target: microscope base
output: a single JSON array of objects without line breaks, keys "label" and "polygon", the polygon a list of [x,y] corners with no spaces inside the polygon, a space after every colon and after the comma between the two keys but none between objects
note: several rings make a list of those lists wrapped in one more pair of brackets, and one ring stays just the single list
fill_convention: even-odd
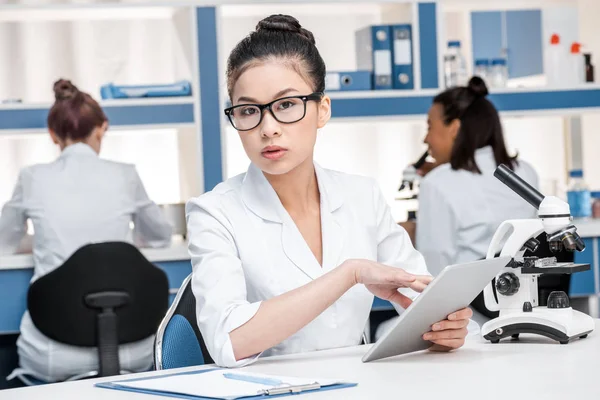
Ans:
[{"label": "microscope base", "polygon": [[578,338],[584,338],[594,330],[594,320],[589,316],[571,308],[557,309],[549,309],[545,307],[536,307],[530,312],[514,311],[500,316],[485,323],[482,328],[482,336],[493,343],[497,343],[502,339],[508,337],[517,337],[522,333],[527,333],[541,335],[564,344],[568,344],[572,340]]}]

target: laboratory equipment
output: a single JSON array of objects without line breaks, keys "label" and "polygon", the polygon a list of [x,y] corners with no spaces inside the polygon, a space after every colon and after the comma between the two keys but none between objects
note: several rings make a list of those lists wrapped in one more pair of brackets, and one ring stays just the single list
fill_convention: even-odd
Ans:
[{"label": "laboratory equipment", "polygon": [[571,46],[568,61],[569,66],[568,79],[572,86],[583,84],[585,81],[585,74],[586,70],[585,65],[585,60],[581,52],[581,43],[574,42]]},{"label": "laboratory equipment", "polygon": [[544,196],[504,165],[500,165],[493,174],[496,177],[538,210],[538,219],[508,220],[502,223],[495,233],[488,249],[487,258],[510,256],[513,260],[495,277],[496,299],[490,282],[484,290],[485,306],[492,311],[499,311],[499,316],[485,323],[482,328],[482,336],[493,343],[497,343],[502,339],[508,337],[518,338],[519,334],[526,333],[541,335],[565,344],[576,338],[584,338],[594,330],[594,320],[588,315],[572,309],[567,294],[561,291],[553,291],[548,297],[547,307],[539,306],[538,291],[538,277],[543,274],[568,274],[591,269],[589,264],[557,263],[555,257],[541,258],[524,256],[527,250],[535,251],[540,243],[536,238],[541,233],[546,232],[550,251],[556,252],[564,248],[568,251],[584,251],[585,245],[572,221],[568,204],[554,196]]},{"label": "laboratory equipment", "polygon": [[490,63],[488,59],[475,59],[474,75],[480,77],[485,82],[486,86],[491,87],[490,78]]},{"label": "laboratory equipment", "polygon": [[501,88],[506,86],[508,75],[506,60],[502,58],[492,59],[491,66],[490,76],[491,85],[492,87]]},{"label": "laboratory equipment", "polygon": [[585,82],[594,82],[594,67],[591,61],[591,54],[589,53],[584,53],[585,71]]},{"label": "laboratory equipment", "polygon": [[567,200],[570,208],[571,216],[578,218],[591,217],[591,194],[583,178],[583,171],[580,169],[574,169],[569,172],[569,182],[567,194]]},{"label": "laboratory equipment", "polygon": [[[429,154],[428,151],[425,151],[418,160],[414,163],[407,166],[403,172],[402,181],[398,191],[402,191],[407,188],[412,193],[416,183],[420,180],[420,176],[417,172],[424,164]],[[416,198],[416,195],[413,194],[412,198]]]},{"label": "laboratory equipment", "polygon": [[468,78],[468,73],[466,67],[466,62],[461,50],[461,45],[460,41],[448,41],[448,49],[444,57],[444,67],[445,87],[447,88],[459,86],[466,86]]}]

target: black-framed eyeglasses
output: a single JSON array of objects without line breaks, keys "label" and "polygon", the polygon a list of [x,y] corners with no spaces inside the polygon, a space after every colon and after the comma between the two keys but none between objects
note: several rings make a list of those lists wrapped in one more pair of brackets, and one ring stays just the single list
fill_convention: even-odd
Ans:
[{"label": "black-framed eyeglasses", "polygon": [[227,108],[224,111],[233,127],[239,131],[246,131],[251,130],[259,126],[263,118],[264,110],[267,109],[276,120],[281,123],[288,124],[294,123],[303,119],[306,114],[306,105],[307,101],[320,101],[324,94],[321,92],[317,92],[307,95],[290,96],[277,99],[267,104],[242,104]]}]

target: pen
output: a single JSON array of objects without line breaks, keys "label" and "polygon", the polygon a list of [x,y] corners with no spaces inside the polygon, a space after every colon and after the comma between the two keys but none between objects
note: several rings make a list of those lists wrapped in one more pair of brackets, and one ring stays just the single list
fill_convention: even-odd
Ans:
[{"label": "pen", "polygon": [[239,374],[231,373],[224,373],[223,376],[227,379],[237,380],[266,385],[274,386],[278,386],[283,383],[281,380],[272,378],[253,376]]}]

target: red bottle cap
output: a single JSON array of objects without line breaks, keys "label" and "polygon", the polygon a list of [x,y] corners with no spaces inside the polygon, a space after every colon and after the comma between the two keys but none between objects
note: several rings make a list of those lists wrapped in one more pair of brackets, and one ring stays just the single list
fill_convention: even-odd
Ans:
[{"label": "red bottle cap", "polygon": [[560,42],[560,38],[558,34],[553,34],[551,37],[550,43],[553,44],[559,44]]},{"label": "red bottle cap", "polygon": [[574,42],[571,47],[571,52],[572,54],[576,54],[581,52],[581,44],[577,42]]}]

